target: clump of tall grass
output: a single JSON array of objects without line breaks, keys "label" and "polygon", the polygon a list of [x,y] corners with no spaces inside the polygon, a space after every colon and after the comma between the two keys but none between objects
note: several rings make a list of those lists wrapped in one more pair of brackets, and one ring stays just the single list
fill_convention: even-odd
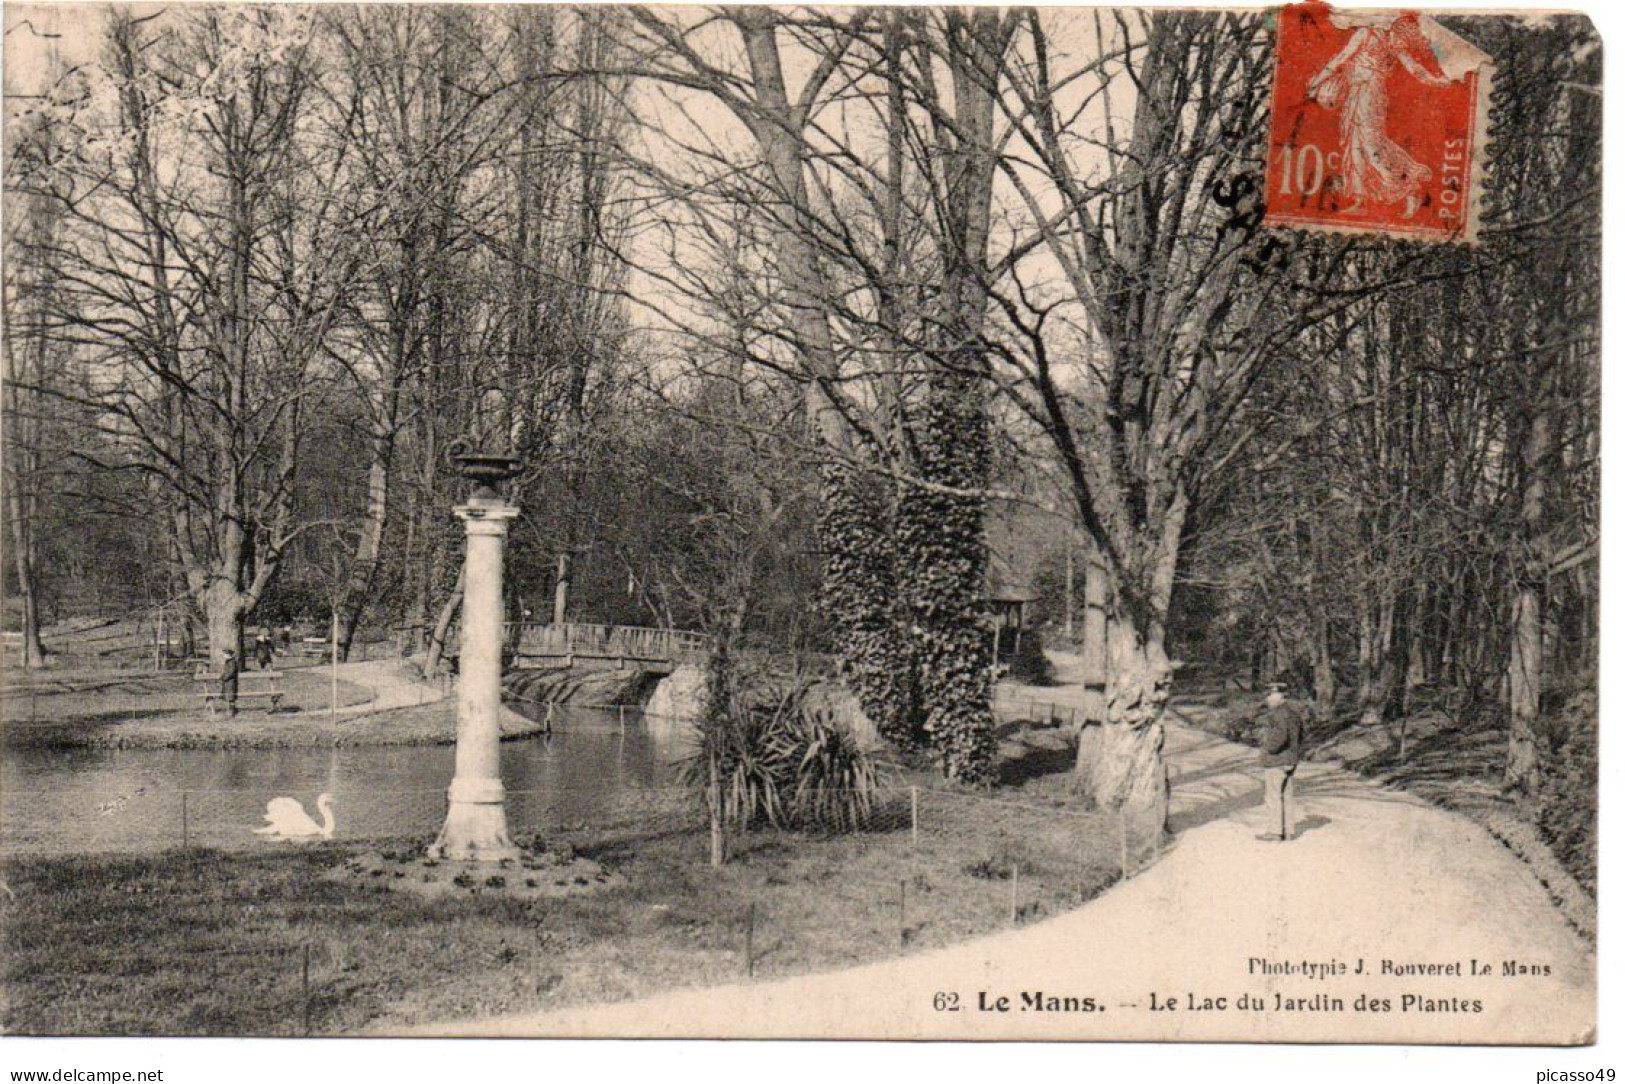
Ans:
[{"label": "clump of tall grass", "polygon": [[809,706],[804,688],[795,694],[790,709],[779,716],[780,722],[770,736],[777,746],[776,760],[787,767],[784,783],[790,787],[789,818],[792,826],[840,832],[858,831],[872,822],[885,780],[880,765],[859,746],[851,730],[839,722],[828,709]]},{"label": "clump of tall grass", "polygon": [[847,832],[860,830],[872,823],[885,782],[881,766],[860,747],[849,730],[827,710],[810,703],[807,684],[797,684],[768,696],[743,697],[725,655],[720,654],[712,660],[708,683],[708,712],[701,722],[694,751],[679,764],[679,779],[703,802],[712,828],[712,864],[719,865],[725,860],[727,832],[762,827]]}]

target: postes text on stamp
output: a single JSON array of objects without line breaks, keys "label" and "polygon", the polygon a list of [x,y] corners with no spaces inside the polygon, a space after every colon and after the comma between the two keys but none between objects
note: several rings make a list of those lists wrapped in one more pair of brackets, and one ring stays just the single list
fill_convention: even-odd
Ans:
[{"label": "postes text on stamp", "polygon": [[1429,17],[1412,11],[1344,12],[1313,0],[1280,10],[1266,177],[1266,225],[1349,232],[1383,232],[1423,241],[1474,241],[1491,69],[1488,55]]}]

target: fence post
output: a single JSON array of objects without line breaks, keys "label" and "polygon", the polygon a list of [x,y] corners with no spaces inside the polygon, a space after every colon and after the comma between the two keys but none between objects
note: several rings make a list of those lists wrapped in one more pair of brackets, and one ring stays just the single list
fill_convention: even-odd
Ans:
[{"label": "fence post", "polygon": [[906,878],[899,881],[898,915],[899,919],[899,944],[901,948],[907,945],[906,898]]},{"label": "fence post", "polygon": [[754,975],[754,931],[756,906],[753,900],[748,906],[745,945],[746,971],[748,977]]},{"label": "fence post", "polygon": [[311,1033],[310,965],[310,947],[308,941],[303,944],[302,979],[302,998],[303,1034],[308,1037]]},{"label": "fence post", "polygon": [[189,849],[189,821],[188,792],[183,789],[181,795],[182,847],[183,851]]},{"label": "fence post", "polygon": [[911,786],[910,791],[911,815],[911,846],[917,849],[919,838],[919,786]]},{"label": "fence post", "polygon": [[1013,860],[1011,864],[1010,877],[1011,888],[1010,901],[1010,921],[1012,925],[1016,924],[1018,917],[1018,896],[1019,874],[1019,864]]}]

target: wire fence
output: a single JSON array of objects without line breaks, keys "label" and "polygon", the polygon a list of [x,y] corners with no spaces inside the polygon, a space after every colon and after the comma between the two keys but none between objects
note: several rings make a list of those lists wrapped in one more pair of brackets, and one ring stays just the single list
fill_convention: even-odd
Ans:
[{"label": "wire fence", "polygon": [[[0,792],[0,855],[143,852],[179,847],[230,848],[262,844],[263,815],[270,800],[287,795],[288,782],[258,782],[265,762],[277,760],[277,748],[245,748],[193,754],[242,760],[243,785],[223,787],[166,786],[137,779],[121,790],[117,777],[68,771],[39,786],[15,780]],[[691,716],[654,715],[633,704],[591,708],[510,694],[506,701],[533,719],[543,736],[560,731],[660,735],[666,762],[652,768],[656,781],[568,779],[569,769],[561,765],[559,783],[542,788],[518,787],[507,792],[508,817],[515,831],[536,834],[584,825],[604,829],[627,825],[691,825],[705,811],[684,788],[671,785],[673,766],[689,754],[697,733]],[[330,785],[309,785],[297,796],[318,828],[322,820],[313,800],[325,789],[336,812],[331,838],[344,841],[393,840],[435,833],[444,819],[446,803],[443,787],[357,787],[336,779]],[[865,828],[919,831],[919,787],[909,791],[883,790],[865,814]],[[1075,723],[1075,708],[1056,702],[1011,697],[995,703],[999,717],[1064,727]],[[818,795],[803,795],[801,806],[818,807]],[[1001,799],[971,795],[960,800],[994,803]],[[809,825],[820,830],[850,827],[844,824]],[[927,787],[933,801],[946,801],[941,792]],[[835,810],[844,804],[834,797],[823,805]]]},{"label": "wire fence", "polygon": [[991,701],[991,706],[996,716],[1005,721],[1019,720],[1059,726],[1076,727],[1079,721],[1079,709],[1076,705],[1054,700],[1048,700],[1001,690],[996,691]]},{"label": "wire fence", "polygon": [[[876,792],[855,829],[839,811],[852,805],[850,793],[819,793],[781,824],[732,825],[728,834],[728,863],[741,871],[715,883],[720,899],[708,905],[701,947],[713,975],[751,977],[775,970],[787,944],[837,939],[848,962],[1020,925],[1076,905],[1160,858],[1161,834],[1139,835],[1124,817],[1040,802],[930,786],[895,786]],[[301,845],[256,836],[269,791],[180,790],[137,795],[107,812],[79,818],[108,826],[100,841],[87,835],[49,841],[51,853],[116,843],[115,849],[160,851],[172,886],[148,884],[135,906],[148,906],[183,947],[184,958],[164,961],[198,992],[189,1016],[177,1007],[177,1030],[213,1034],[309,1035],[341,1028],[370,947],[355,944],[358,914],[373,906],[365,880],[341,904],[304,886],[283,897],[233,873],[233,856],[332,853],[336,869],[349,857],[375,850],[395,859],[420,854],[439,829],[446,805],[443,792],[361,789],[332,792],[333,834]],[[708,856],[709,818],[694,794],[672,786],[606,795],[591,787],[508,792],[509,833],[521,846],[568,851],[625,871],[640,906],[658,905],[666,886],[695,879],[673,868],[704,869]],[[478,871],[470,892],[531,875],[519,865]],[[15,803],[39,800],[40,792],[4,795],[6,843],[15,846],[11,814]],[[672,905],[692,916],[696,904],[676,886]],[[123,950],[110,957],[138,970],[145,966]],[[233,991],[230,1008],[220,1007],[220,979]],[[462,966],[462,952],[447,947],[447,968]]]},{"label": "wire fence", "polygon": [[[72,789],[7,789],[0,797],[0,856],[143,853],[173,850],[263,851],[269,846],[328,841],[356,845],[432,839],[446,819],[446,790],[363,787],[289,795],[284,788],[256,785],[228,789],[162,789],[147,787],[88,803],[86,793]],[[927,786],[891,786],[861,793],[813,790],[785,794],[777,818],[757,817],[733,830],[788,832],[828,836],[849,833],[868,838],[896,835],[913,844],[962,831],[968,835],[986,834],[989,824],[1016,843],[1048,850],[1053,857],[1078,849],[1078,832],[1118,834],[1125,874],[1157,839],[1116,815]],[[662,833],[705,832],[710,820],[702,794],[676,785],[644,786],[621,779],[609,784],[506,790],[504,803],[511,836],[525,840],[608,841]],[[302,805],[305,834],[290,839],[270,830],[267,813],[270,802],[291,797]]]},{"label": "wire fence", "polygon": [[[858,800],[849,792],[787,794],[780,818],[727,826],[729,861],[755,871],[714,927],[715,949],[744,978],[772,968],[774,945],[828,936],[829,915],[813,913],[810,893],[775,888],[774,862],[811,851],[843,884],[834,894],[852,924],[852,942],[876,954],[1023,923],[1090,898],[1115,879],[1128,877],[1160,858],[1164,838],[1115,813],[1084,810],[1059,798],[964,790],[945,785],[887,785]],[[353,976],[352,951],[320,905],[300,904],[297,935],[264,898],[239,898],[243,886],[217,860],[288,853],[419,854],[438,833],[448,809],[445,789],[363,786],[336,777],[324,788],[305,778],[298,790],[261,781],[245,770],[242,785],[206,787],[110,786],[109,781],[0,790],[0,857],[162,855],[183,868],[207,869],[215,887],[178,902],[153,900],[167,922],[184,922],[202,931],[186,950],[185,971],[203,989],[211,975],[226,975],[241,1006],[222,1017],[179,1021],[180,1030],[214,1034],[304,1035],[334,1030]],[[565,848],[615,865],[656,854],[662,861],[704,867],[711,827],[703,797],[665,773],[654,782],[568,779],[506,791],[509,835],[524,848]],[[692,719],[651,716],[632,705],[596,709],[511,697],[549,730],[645,733],[692,736]],[[268,802],[285,796],[299,800],[315,835],[290,842],[264,832]],[[1028,697],[1001,697],[995,706],[1001,718],[1065,725],[1075,719],[1070,706]],[[243,947],[258,922],[266,927],[264,946]],[[251,757],[277,757],[277,750],[244,750]],[[198,754],[233,758],[237,750]]]}]

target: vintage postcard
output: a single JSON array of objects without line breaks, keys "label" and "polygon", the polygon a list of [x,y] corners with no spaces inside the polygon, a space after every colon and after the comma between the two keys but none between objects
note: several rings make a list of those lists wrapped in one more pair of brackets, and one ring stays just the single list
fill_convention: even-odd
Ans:
[{"label": "vintage postcard", "polygon": [[521,1036],[1585,1045],[1596,1041],[1602,67],[1600,39],[1583,14],[1339,8],[1311,0],[1276,8],[595,6],[469,4],[11,3],[5,7],[3,534],[0,610],[0,1031],[13,1036]]}]

